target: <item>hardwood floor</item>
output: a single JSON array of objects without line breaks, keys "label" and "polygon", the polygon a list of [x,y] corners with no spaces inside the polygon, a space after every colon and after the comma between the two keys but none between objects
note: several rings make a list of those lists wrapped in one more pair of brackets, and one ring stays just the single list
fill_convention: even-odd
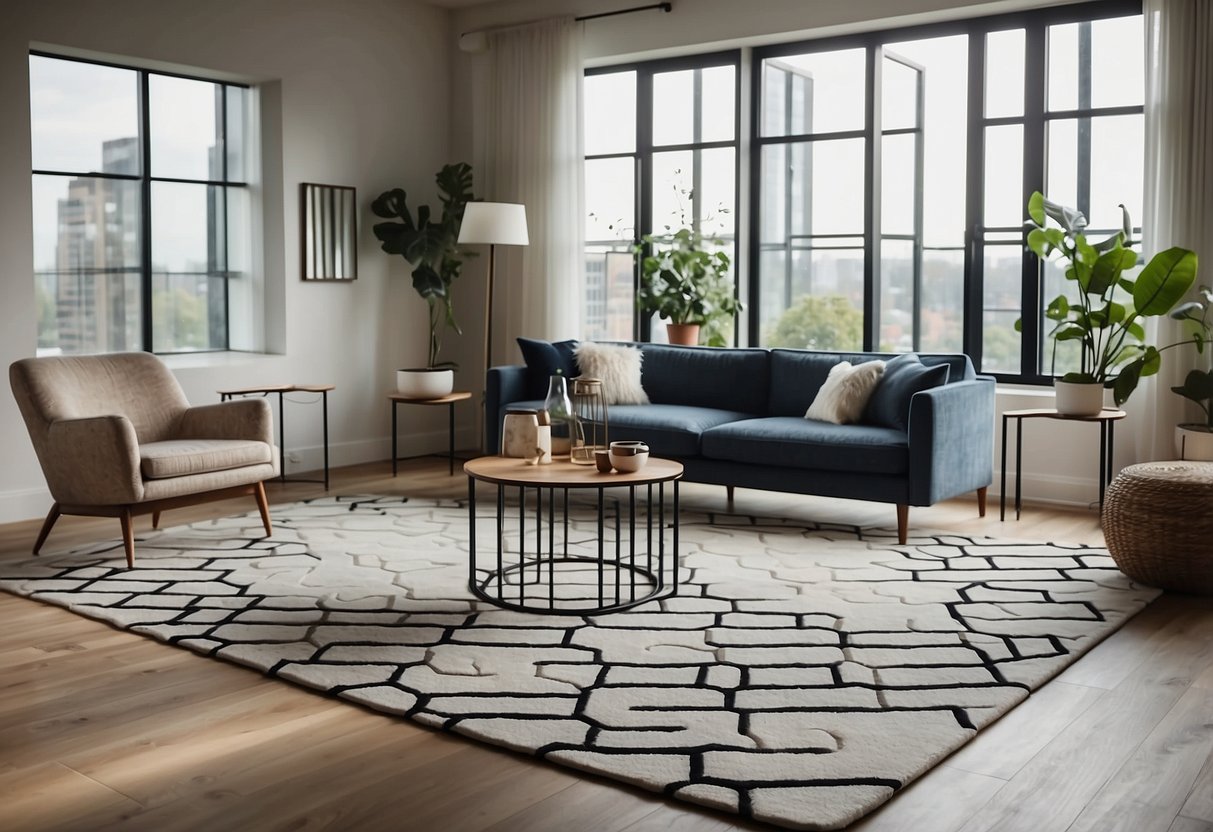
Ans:
[{"label": "hardwood floor", "polygon": [[[654,832],[659,829],[709,832],[760,827],[452,736],[318,695],[245,669],[118,631],[55,607],[0,593],[0,830],[373,830]],[[1213,600],[1168,594],[967,745],[852,829],[869,832],[1157,830],[1161,832],[1213,832]],[[975,499],[911,511],[911,526],[1040,540],[1101,541],[1096,513],[1028,507],[1019,523],[977,518]],[[405,462],[394,480],[387,462],[333,471],[333,493],[376,493],[455,497],[467,493],[463,476],[448,477],[444,458]],[[734,510],[891,527],[893,507],[738,490]],[[116,521],[68,517],[60,521],[45,549],[51,553],[119,534]],[[41,521],[0,525],[0,559],[26,558]],[[162,526],[253,509],[248,500],[191,507],[166,514]],[[725,510],[725,489],[684,485],[684,506]],[[319,485],[273,485],[268,489],[272,504],[319,495]]]}]

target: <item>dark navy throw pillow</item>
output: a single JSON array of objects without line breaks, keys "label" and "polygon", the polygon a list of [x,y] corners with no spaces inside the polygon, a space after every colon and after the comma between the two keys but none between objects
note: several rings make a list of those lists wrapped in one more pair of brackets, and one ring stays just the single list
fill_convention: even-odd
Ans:
[{"label": "dark navy throw pillow", "polygon": [[573,351],[578,342],[574,340],[551,342],[545,340],[517,337],[517,341],[527,368],[527,396],[529,400],[544,399],[548,391],[550,377],[560,370],[566,379],[575,378],[578,374]]},{"label": "dark navy throw pillow", "polygon": [[884,373],[867,404],[863,418],[865,423],[893,428],[903,431],[908,430],[910,400],[915,393],[943,385],[948,382],[949,368],[946,364],[927,366],[923,364],[917,354],[910,353],[900,355],[887,361]]}]

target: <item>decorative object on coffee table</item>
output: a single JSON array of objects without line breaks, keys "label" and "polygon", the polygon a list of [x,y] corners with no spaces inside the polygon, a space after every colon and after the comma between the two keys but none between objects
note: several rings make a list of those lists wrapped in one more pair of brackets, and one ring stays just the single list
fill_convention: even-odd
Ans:
[{"label": "decorative object on coffee table", "polygon": [[[643,472],[603,474],[592,467],[558,461],[548,466],[529,466],[512,459],[488,456],[471,460],[463,467],[468,476],[469,570],[468,588],[475,596],[503,608],[546,615],[599,614],[624,610],[642,603],[677,594],[679,578],[679,481],[683,472],[682,463],[656,458]],[[477,547],[477,481],[496,485],[495,560],[483,557]],[[597,533],[588,541],[581,535],[570,533],[570,491],[588,495],[596,501]],[[517,535],[502,533],[508,510],[517,517]],[[666,515],[666,483],[672,483],[672,510]],[[506,506],[507,490],[518,497],[516,505]],[[672,541],[667,546],[667,528]]]},{"label": "decorative object on coffee table", "polygon": [[551,442],[551,451],[554,456],[568,456],[571,448],[573,409],[568,393],[567,380],[559,369],[549,380],[549,386],[543,409],[547,414],[550,426]]},{"label": "decorative object on coffee table", "polygon": [[573,434],[569,460],[576,464],[591,465],[595,464],[595,452],[608,449],[608,406],[604,395],[602,382],[597,379],[581,377],[573,380]]},{"label": "decorative object on coffee table", "polygon": [[1178,592],[1213,595],[1213,462],[1174,461],[1142,463],[1128,466],[1119,473],[1109,488],[1103,510],[1102,524],[1109,553],[1123,573],[1147,585]]}]

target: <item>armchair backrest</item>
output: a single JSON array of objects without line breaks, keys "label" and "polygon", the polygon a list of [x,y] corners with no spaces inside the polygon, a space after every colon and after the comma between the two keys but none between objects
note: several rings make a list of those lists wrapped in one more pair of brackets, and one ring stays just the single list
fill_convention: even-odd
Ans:
[{"label": "armchair backrest", "polygon": [[9,371],[12,390],[39,455],[51,424],[58,420],[120,415],[130,420],[140,443],[169,439],[189,403],[178,382],[161,360],[148,352],[93,355],[28,358],[13,362]]}]

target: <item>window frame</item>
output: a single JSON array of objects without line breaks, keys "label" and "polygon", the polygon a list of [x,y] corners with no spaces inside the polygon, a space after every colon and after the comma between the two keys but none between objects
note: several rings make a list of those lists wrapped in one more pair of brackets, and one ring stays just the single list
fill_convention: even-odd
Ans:
[{"label": "window frame", "polygon": [[[964,253],[964,296],[962,306],[962,350],[972,358],[975,368],[1001,382],[1050,385],[1054,377],[1042,372],[1044,340],[1040,325],[1042,305],[1042,276],[1040,260],[1026,248],[1026,229],[982,226],[985,192],[985,128],[994,124],[1021,124],[1025,127],[1021,205],[1026,206],[1032,191],[1045,189],[1046,133],[1048,121],[1144,113],[1144,106],[1090,107],[1051,112],[1047,110],[1047,27],[1143,14],[1141,0],[1095,0],[1086,2],[951,21],[755,47],[751,54],[749,161],[750,165],[748,279],[749,345],[758,346],[760,338],[762,275],[759,268],[761,247],[762,149],[767,145],[833,137],[830,133],[762,136],[762,89],[764,61],[788,56],[858,48],[865,49],[865,122],[862,130],[839,133],[838,137],[863,137],[865,141],[864,186],[864,352],[878,348],[881,321],[879,272],[882,235],[879,226],[881,151],[881,65],[886,44],[962,34],[969,38]],[[1020,313],[1023,321],[1019,374],[982,371],[982,356],[985,232],[1010,232],[1023,234]],[[1019,27],[1025,31],[1024,106],[1023,116],[985,117],[986,34]],[[921,317],[921,294],[915,294],[914,319]],[[923,248],[920,238],[915,244],[919,263]],[[921,337],[916,325],[915,342]]]},{"label": "window frame", "polygon": [[[98,171],[73,171],[31,168],[31,176],[112,180],[139,183],[140,221],[140,261],[138,267],[141,300],[140,323],[141,351],[162,355],[195,354],[230,351],[231,338],[229,281],[234,277],[230,265],[230,235],[226,226],[229,221],[228,188],[249,188],[248,180],[229,180],[229,139],[228,88],[250,89],[252,85],[186,73],[155,69],[105,60],[68,55],[40,49],[29,49],[28,56],[120,69],[137,73],[138,141],[140,152],[140,174],[126,174]],[[154,328],[151,195],[153,182],[199,185],[217,188],[221,198],[224,221],[223,248],[223,269],[205,273],[222,277],[224,320],[222,347],[203,349],[180,349],[158,352],[154,350]],[[152,176],[150,92],[150,79],[153,75],[215,84],[221,88],[221,94],[222,178],[218,180]]]},{"label": "window frame", "polygon": [[[739,216],[741,155],[743,144],[741,138],[741,98],[742,50],[738,48],[699,54],[586,68],[583,77],[628,72],[636,72],[636,131],[633,151],[583,155],[583,161],[625,158],[633,158],[635,175],[633,215],[635,220],[631,245],[640,246],[644,235],[652,233],[653,218],[652,201],[654,154],[687,150],[696,154],[701,150],[731,147],[734,151],[734,200],[729,209],[733,217],[734,233],[733,281],[735,297],[741,297],[740,263],[742,259],[739,238],[742,223]],[[695,139],[699,132],[701,97],[694,98],[693,139],[690,143],[653,145],[653,76],[664,73],[717,67],[732,66],[734,70],[734,99],[733,140],[699,141]],[[651,337],[651,320],[633,306],[633,340],[648,341]],[[640,271],[638,259],[633,265],[633,298],[639,289]],[[698,221],[701,216],[701,204],[697,199],[692,202],[693,220]],[[740,320],[735,320],[733,341],[736,346],[740,338]],[[696,164],[692,188],[698,191],[698,166]],[[586,247],[604,244],[607,241],[585,240]]]}]

